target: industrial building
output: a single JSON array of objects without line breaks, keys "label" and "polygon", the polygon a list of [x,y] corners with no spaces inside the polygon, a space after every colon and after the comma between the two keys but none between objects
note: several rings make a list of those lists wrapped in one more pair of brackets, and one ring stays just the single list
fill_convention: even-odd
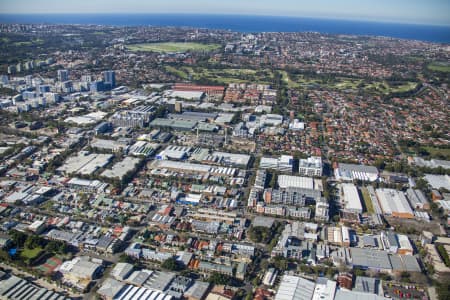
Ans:
[{"label": "industrial building", "polygon": [[180,98],[188,100],[196,101],[200,101],[203,97],[204,96],[204,92],[200,91],[191,91],[179,90],[175,90],[167,93],[168,95],[169,96],[173,98]]},{"label": "industrial building", "polygon": [[[182,172],[192,174],[200,174],[221,176],[232,177],[237,173],[237,169],[233,168],[220,167],[216,167],[208,165],[191,163],[170,161],[166,160],[155,160],[151,165],[152,169],[157,169],[162,170],[162,169]],[[161,175],[164,173],[158,173]]]},{"label": "industrial building", "polygon": [[207,157],[203,160],[210,161],[216,161],[218,164],[226,166],[235,167],[245,168],[246,169],[249,165],[251,160],[251,156],[250,155],[229,153],[215,151],[211,154],[212,155]]},{"label": "industrial building", "polygon": [[355,285],[353,289],[353,291],[368,293],[373,294],[379,294],[381,291],[381,284],[380,280],[381,279],[362,276],[357,276],[355,281]]},{"label": "industrial building", "polygon": [[68,117],[63,121],[69,123],[74,123],[78,125],[89,125],[94,124],[102,120],[107,114],[107,113],[98,111],[100,112],[94,112],[81,116]]},{"label": "industrial building", "polygon": [[98,139],[94,139],[90,144],[91,147],[95,149],[103,150],[104,151],[108,151],[112,153],[119,153],[126,152],[128,148],[128,144],[126,142],[113,140]]},{"label": "industrial building", "polygon": [[316,282],[311,281],[300,277],[288,275],[284,275],[281,281],[279,289],[275,297],[275,300],[334,300],[337,289],[337,285],[336,281],[329,280],[325,277],[321,277],[317,278]]},{"label": "industrial building", "polygon": [[297,188],[311,190],[322,191],[323,187],[322,188],[322,183],[320,179],[315,179],[308,177],[295,176],[285,175],[279,175],[278,178],[278,186],[283,189],[292,188]]},{"label": "industrial building", "polygon": [[113,157],[113,155],[109,154],[100,154],[90,153],[86,151],[80,151],[77,156],[70,157],[65,161],[64,165],[58,168],[57,171],[64,174],[68,175],[73,174],[90,175],[94,173],[99,169],[104,167],[109,164]]},{"label": "industrial building", "polygon": [[336,289],[336,282],[328,279],[324,277],[319,277],[316,282],[316,283],[312,300],[334,300]]},{"label": "industrial building", "polygon": [[139,163],[140,163],[141,159],[132,157],[125,157],[123,160],[113,165],[111,169],[108,169],[101,173],[102,178],[103,177],[110,178],[119,178],[121,181],[125,175],[130,172],[134,170]]},{"label": "industrial building", "polygon": [[137,142],[130,146],[128,150],[128,152],[130,155],[147,157],[153,155],[155,152],[160,146],[159,144],[153,143],[149,143],[145,141],[137,141]]},{"label": "industrial building", "polygon": [[379,175],[377,168],[372,166],[360,165],[352,164],[338,163],[334,170],[334,174],[337,180],[348,181],[358,180],[365,181],[373,182],[377,180]]},{"label": "industrial building", "polygon": [[81,256],[71,259],[73,260],[66,261],[56,269],[63,275],[63,282],[69,283],[77,288],[82,291],[86,289],[90,285],[91,281],[97,278],[103,271],[103,261],[99,259],[91,258],[87,256]]},{"label": "industrial building", "polygon": [[448,175],[441,175],[425,174],[425,180],[427,180],[432,187],[432,188],[437,189],[446,188],[444,189],[450,190],[450,176]]},{"label": "industrial building", "polygon": [[164,118],[155,118],[149,125],[150,127],[154,127],[169,128],[174,130],[185,131],[193,131],[196,126],[198,122],[197,121],[187,120],[166,119]]},{"label": "industrial building", "polygon": [[217,118],[218,114],[216,113],[195,112],[191,111],[186,111],[180,114],[170,114],[168,115],[168,119],[170,119],[182,121],[186,121],[207,122],[212,122]]},{"label": "industrial building", "polygon": [[410,218],[408,219],[414,218],[414,214],[405,196],[402,192],[392,189],[381,188],[376,190],[376,195],[381,207],[384,214],[389,215],[400,218]]},{"label": "industrial building", "polygon": [[358,291],[341,289],[338,289],[335,294],[335,299],[333,300],[388,300],[389,298],[375,294],[366,293]]},{"label": "industrial building", "polygon": [[275,297],[275,300],[311,300],[314,293],[315,283],[300,277],[288,275],[284,275],[281,280],[280,285]]},{"label": "industrial building", "polygon": [[343,227],[328,227],[326,231],[327,233],[327,241],[332,244],[338,245],[346,247],[349,247],[351,243],[350,232],[349,228],[345,226],[341,226]]},{"label": "industrial building", "polygon": [[339,195],[342,209],[346,211],[353,212],[361,214],[363,211],[361,200],[359,196],[358,190],[356,186],[352,183],[342,183],[340,186],[340,191]]},{"label": "industrial building", "polygon": [[119,281],[109,278],[102,283],[102,285],[97,292],[100,295],[105,299],[124,300],[136,299],[151,300],[169,300],[173,299],[173,296],[165,293],[153,290],[149,288],[144,287],[140,287],[128,284],[125,284]]},{"label": "industrial building", "polygon": [[185,297],[189,300],[204,300],[204,299],[210,288],[210,283],[207,282],[197,281],[184,293],[184,297]]},{"label": "industrial building", "polygon": [[118,262],[115,267],[111,270],[110,275],[111,276],[118,280],[123,281],[132,273],[134,266],[128,263],[126,263]]},{"label": "industrial building", "polygon": [[392,272],[400,272],[404,271],[411,272],[421,272],[421,269],[415,257],[411,255],[406,255],[390,254],[386,251],[382,251],[370,249],[354,248],[350,248],[351,258],[352,263],[353,267],[359,267],[365,269],[370,269],[379,271]]},{"label": "industrial building", "polygon": [[416,190],[409,188],[406,192],[407,197],[412,208],[417,209],[429,209],[430,205],[424,194],[423,194],[421,190]]},{"label": "industrial building", "polygon": [[39,300],[59,300],[68,299],[68,298],[56,292],[43,287],[40,287],[16,276],[12,275],[8,277],[4,276],[4,273],[0,271],[1,275],[0,276],[0,299],[16,299]]},{"label": "industrial building", "polygon": [[225,87],[221,86],[211,86],[197,85],[182,83],[176,83],[176,84],[172,86],[173,90],[178,91],[197,91],[206,93],[208,96],[213,97],[222,98],[225,90]]},{"label": "industrial building", "polygon": [[83,191],[94,192],[104,192],[108,185],[108,184],[102,182],[97,180],[89,180],[77,178],[72,178],[67,182],[67,186],[70,188]]},{"label": "industrial building", "polygon": [[160,160],[172,160],[179,161],[184,160],[188,158],[192,149],[191,147],[179,146],[173,145],[169,145],[162,151],[155,156],[155,159]]}]

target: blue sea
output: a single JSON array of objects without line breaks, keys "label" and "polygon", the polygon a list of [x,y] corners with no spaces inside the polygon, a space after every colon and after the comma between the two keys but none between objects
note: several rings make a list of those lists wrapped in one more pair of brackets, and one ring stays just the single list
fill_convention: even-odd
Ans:
[{"label": "blue sea", "polygon": [[443,43],[450,44],[450,26],[441,26],[389,23],[309,18],[266,16],[222,15],[167,14],[27,14],[0,14],[0,23],[36,23],[59,24],[85,24],[131,26],[143,25],[156,26],[183,26],[199,28],[220,29],[242,32],[318,32],[322,33],[381,36]]}]

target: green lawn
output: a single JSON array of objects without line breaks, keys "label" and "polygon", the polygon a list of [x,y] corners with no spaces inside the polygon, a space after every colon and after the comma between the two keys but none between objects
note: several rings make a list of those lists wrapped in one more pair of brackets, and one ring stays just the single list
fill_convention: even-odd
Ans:
[{"label": "green lawn", "polygon": [[177,68],[170,66],[165,66],[166,71],[172,74],[174,74],[181,78],[185,80],[187,80],[189,76],[187,72],[182,69],[184,68]]},{"label": "green lawn", "polygon": [[450,71],[450,64],[445,62],[433,62],[427,66],[429,70],[435,71],[449,73]]},{"label": "green lawn", "polygon": [[373,82],[365,86],[366,91],[375,90],[384,94],[395,93],[401,93],[413,90],[417,87],[417,83],[415,82],[406,82],[400,85],[394,86],[390,86],[387,82],[383,81],[384,82]]},{"label": "green lawn", "polygon": [[127,45],[126,48],[131,51],[144,51],[164,53],[173,52],[184,52],[191,51],[195,52],[204,51],[212,51],[220,48],[222,46],[218,44],[207,44],[188,42],[185,43],[181,42],[167,42],[163,43],[148,43]]},{"label": "green lawn", "polygon": [[430,153],[430,157],[433,158],[438,158],[450,160],[450,148],[437,148],[429,146],[425,146],[424,148]]},{"label": "green lawn", "polygon": [[35,258],[40,254],[43,249],[39,247],[36,248],[32,249],[30,249],[26,248],[21,251],[20,256],[28,260],[31,260]]},{"label": "green lawn", "polygon": [[217,82],[219,84],[240,83],[249,83],[272,84],[273,72],[268,69],[255,70],[251,69],[237,69],[233,68],[227,69],[220,69],[197,67],[189,67],[185,66],[179,67],[165,66],[166,71],[183,79],[188,79],[189,73],[194,81],[208,80]]},{"label": "green lawn", "polygon": [[361,191],[367,212],[371,214],[375,213],[372,202],[370,196],[366,187],[362,187],[361,190]]},{"label": "green lawn", "polygon": [[[350,89],[354,90],[361,88],[368,92],[372,92],[378,94],[385,94],[406,92],[414,89],[418,86],[416,82],[402,82],[398,85],[392,86],[386,81],[374,81],[365,83],[363,79],[359,79],[343,77],[337,77],[333,80],[324,82],[321,78],[317,78],[301,74],[289,75],[285,70],[279,70],[282,76],[282,79],[287,86],[294,89],[303,89],[313,85],[329,89],[343,90]],[[226,69],[183,66],[179,67],[165,66],[167,72],[177,76],[184,80],[188,79],[190,74],[192,80],[197,81],[207,80],[226,85],[230,83],[248,83],[273,84],[274,72],[269,69],[244,69],[230,68]]]}]

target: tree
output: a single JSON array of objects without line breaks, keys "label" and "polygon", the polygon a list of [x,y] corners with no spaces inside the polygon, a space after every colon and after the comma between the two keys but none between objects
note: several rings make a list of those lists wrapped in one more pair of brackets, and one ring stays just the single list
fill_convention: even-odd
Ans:
[{"label": "tree", "polygon": [[364,276],[366,275],[364,270],[361,269],[356,267],[355,269],[354,267],[354,275],[357,276]]},{"label": "tree", "polygon": [[28,236],[24,233],[14,230],[10,232],[10,234],[11,238],[15,245],[15,246],[19,247],[23,247],[26,241]]},{"label": "tree", "polygon": [[33,235],[29,235],[26,240],[24,246],[29,249],[33,249],[38,247],[42,247],[43,246],[45,241],[41,238],[39,236]]},{"label": "tree", "polygon": [[49,241],[45,248],[48,252],[58,253],[61,254],[65,254],[68,252],[68,248],[66,244],[66,243],[58,241]]},{"label": "tree", "polygon": [[228,275],[223,274],[216,272],[212,272],[208,280],[208,282],[218,285],[226,285],[231,283],[232,277]]},{"label": "tree", "polygon": [[443,260],[446,266],[449,267],[450,265],[450,259],[446,250],[444,246],[440,244],[436,246],[436,248],[439,254]]},{"label": "tree", "polygon": [[167,259],[162,263],[161,267],[168,270],[173,271],[178,271],[183,269],[183,266],[177,261],[175,257],[171,257]]},{"label": "tree", "polygon": [[259,226],[254,227],[252,226],[248,232],[249,236],[250,239],[254,242],[258,242],[258,243],[262,242],[263,243],[269,243],[272,235],[270,228]]},{"label": "tree", "polygon": [[121,254],[119,258],[119,262],[126,263],[134,264],[132,263],[134,263],[134,259],[131,257],[123,253],[124,254]]},{"label": "tree", "polygon": [[402,271],[400,275],[400,280],[403,282],[409,282],[410,280],[411,275],[410,273],[406,271]]},{"label": "tree", "polygon": [[275,268],[282,270],[282,271],[287,270],[288,266],[288,260],[285,258],[280,256],[276,256],[273,260],[273,264]]},{"label": "tree", "polygon": [[441,282],[437,282],[436,285],[436,291],[438,295],[438,299],[441,300],[445,300],[450,299],[450,279],[447,278],[447,279],[442,280]]}]

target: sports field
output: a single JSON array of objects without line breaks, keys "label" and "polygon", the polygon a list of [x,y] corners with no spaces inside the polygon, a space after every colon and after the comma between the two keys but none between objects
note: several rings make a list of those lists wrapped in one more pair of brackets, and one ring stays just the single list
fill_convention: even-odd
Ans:
[{"label": "sports field", "polygon": [[127,45],[126,48],[131,51],[138,51],[157,52],[161,53],[180,52],[186,52],[190,51],[193,52],[208,51],[212,51],[220,48],[221,46],[218,44],[207,44],[188,42],[185,43],[181,42],[166,42],[162,43],[151,43],[137,44]]}]

